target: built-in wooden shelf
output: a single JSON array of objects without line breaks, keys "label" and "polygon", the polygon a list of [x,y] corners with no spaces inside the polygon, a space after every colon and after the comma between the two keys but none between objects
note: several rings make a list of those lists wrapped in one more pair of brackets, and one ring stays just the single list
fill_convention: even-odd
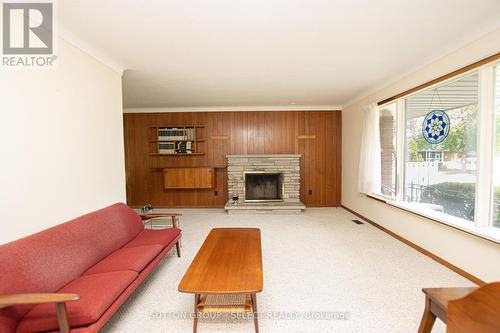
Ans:
[{"label": "built-in wooden shelf", "polygon": [[187,156],[198,156],[205,155],[205,153],[178,153],[174,154],[158,153],[151,153],[148,155],[153,156],[174,156],[178,157]]},{"label": "built-in wooden shelf", "polygon": [[[151,140],[148,142],[152,143],[165,142],[169,142],[169,140]],[[185,141],[200,142],[205,142],[205,140],[174,140],[177,141]]]},{"label": "built-in wooden shelf", "polygon": [[149,152],[149,156],[197,156],[204,155],[205,127],[198,125],[182,125],[174,126],[170,125],[164,126],[159,125],[150,127]]}]

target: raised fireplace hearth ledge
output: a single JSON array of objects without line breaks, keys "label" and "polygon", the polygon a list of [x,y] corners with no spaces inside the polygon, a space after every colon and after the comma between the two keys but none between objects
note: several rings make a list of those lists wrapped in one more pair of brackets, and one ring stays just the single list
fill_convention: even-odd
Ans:
[{"label": "raised fireplace hearth ledge", "polygon": [[296,203],[284,202],[276,202],[254,203],[243,203],[233,204],[231,199],[225,206],[225,209],[228,214],[294,214],[298,214],[302,213],[306,209],[305,205],[300,202]]},{"label": "raised fireplace hearth ledge", "polygon": [[[254,155],[227,155],[228,175],[228,196],[230,199],[225,206],[225,210],[229,213],[300,213],[306,208],[300,201],[300,165],[301,155],[297,154],[262,154]],[[252,174],[252,173],[275,174],[280,174],[282,193],[280,193],[280,201],[271,202],[267,201],[263,202],[249,202],[246,197],[245,174]],[[234,196],[238,196],[238,202],[234,203],[232,199]]]}]

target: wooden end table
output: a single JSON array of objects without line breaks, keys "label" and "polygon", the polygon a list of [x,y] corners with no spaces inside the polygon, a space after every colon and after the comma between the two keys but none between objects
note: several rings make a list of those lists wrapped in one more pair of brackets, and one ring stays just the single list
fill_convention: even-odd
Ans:
[{"label": "wooden end table", "polygon": [[463,288],[424,288],[422,290],[426,297],[425,302],[425,307],[419,328],[418,333],[430,333],[434,324],[436,317],[440,319],[445,323],[447,322],[448,302],[457,299],[464,297],[476,289],[476,287],[465,287]]},{"label": "wooden end table", "polygon": [[[171,218],[172,226],[174,228],[179,228],[180,226],[178,222],[178,217],[183,215],[180,213],[141,213],[143,214],[139,214],[145,225],[149,224],[150,225],[150,229],[154,229],[153,226],[153,221],[159,219]],[[177,256],[180,257],[181,255],[180,251],[180,247],[182,247],[181,240],[180,238],[175,244],[176,248]]]}]

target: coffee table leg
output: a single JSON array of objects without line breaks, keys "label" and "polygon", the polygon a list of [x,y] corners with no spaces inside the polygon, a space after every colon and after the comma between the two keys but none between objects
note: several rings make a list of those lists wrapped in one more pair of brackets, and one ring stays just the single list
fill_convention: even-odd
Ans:
[{"label": "coffee table leg", "polygon": [[193,333],[195,333],[197,332],[198,316],[198,309],[197,307],[199,302],[200,296],[200,294],[195,294],[194,309],[194,316],[193,329]]},{"label": "coffee table leg", "polygon": [[258,333],[259,333],[258,321],[257,314],[258,312],[257,307],[256,294],[251,294],[252,304],[252,306],[254,318],[255,332]]}]

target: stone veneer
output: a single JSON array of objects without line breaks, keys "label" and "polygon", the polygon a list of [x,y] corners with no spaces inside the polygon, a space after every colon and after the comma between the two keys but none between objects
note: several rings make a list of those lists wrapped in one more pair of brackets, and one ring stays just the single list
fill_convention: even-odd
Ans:
[{"label": "stone veneer", "polygon": [[281,154],[277,155],[227,155],[228,163],[228,194],[231,202],[234,194],[239,194],[239,203],[244,202],[244,172],[253,172],[257,171],[264,172],[275,173],[279,172],[283,174],[283,182],[284,186],[283,201],[286,203],[300,203],[300,159],[301,155],[288,155]]}]

